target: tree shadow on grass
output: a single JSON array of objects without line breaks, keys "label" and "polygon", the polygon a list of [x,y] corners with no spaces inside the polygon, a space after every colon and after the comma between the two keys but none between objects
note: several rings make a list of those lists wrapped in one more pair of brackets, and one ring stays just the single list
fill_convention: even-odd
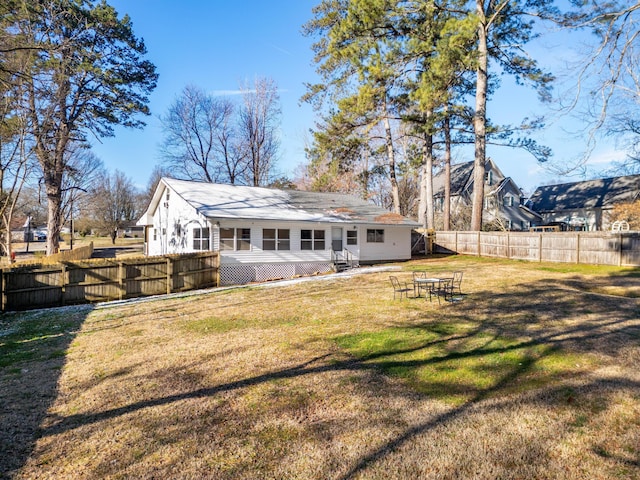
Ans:
[{"label": "tree shadow on grass", "polygon": [[[564,383],[580,378],[584,372],[578,369],[531,379],[533,373],[540,364],[558,351],[615,356],[622,346],[636,345],[640,327],[637,302],[627,299],[612,306],[610,299],[575,291],[567,283],[540,281],[520,286],[508,292],[473,292],[462,302],[444,307],[442,317],[436,322],[425,317],[423,322],[404,325],[398,322],[398,332],[403,328],[424,329],[428,335],[411,343],[401,341],[385,343],[383,347],[367,353],[353,353],[347,358],[333,354],[322,355],[289,367],[218,385],[200,388],[144,400],[94,413],[84,413],[49,419],[48,426],[41,429],[41,436],[54,435],[149,408],[173,404],[184,400],[218,396],[225,392],[237,391],[274,381],[333,372],[370,372],[375,374],[414,371],[421,368],[434,368],[440,365],[454,365],[467,361],[482,360],[492,355],[507,355],[514,352],[524,352],[520,360],[492,373],[494,379],[487,385],[468,384],[462,385],[423,379],[425,395],[444,400],[453,392],[463,401],[423,422],[410,426],[349,464],[343,464],[329,476],[346,480],[358,476],[414,439],[464,416],[491,399],[493,409],[516,401],[546,402],[552,407],[571,401]],[[640,394],[640,384],[625,378],[613,379],[594,379],[573,390],[574,394],[597,394],[607,399],[616,391],[629,391],[636,395]],[[467,325],[464,330],[443,328],[443,321]],[[490,373],[491,367],[476,366],[479,375]],[[499,339],[509,339],[500,344]]]},{"label": "tree shadow on grass", "polygon": [[71,343],[92,309],[90,305],[78,307],[67,307],[18,313],[8,313],[0,316],[0,478],[11,478],[29,457],[40,434],[40,427],[58,394],[58,381],[66,360],[66,354]]}]

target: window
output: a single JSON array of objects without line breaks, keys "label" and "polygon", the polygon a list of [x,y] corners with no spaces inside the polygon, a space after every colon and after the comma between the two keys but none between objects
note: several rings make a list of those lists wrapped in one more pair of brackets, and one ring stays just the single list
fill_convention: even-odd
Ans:
[{"label": "window", "polygon": [[220,250],[250,250],[250,228],[220,228]]},{"label": "window", "polygon": [[301,230],[301,250],[325,250],[325,230]]},{"label": "window", "polygon": [[434,210],[438,212],[444,212],[444,197],[438,197],[434,198]]},{"label": "window", "polygon": [[487,171],[486,173],[485,171],[485,182],[487,185],[491,185],[492,183],[492,173],[491,171]]},{"label": "window", "polygon": [[384,243],[384,230],[382,229],[367,229],[367,242],[370,243]]},{"label": "window", "polygon": [[155,227],[153,230],[153,240],[156,241],[157,241],[157,235],[158,231]]},{"label": "window", "polygon": [[531,223],[528,221],[521,220],[521,229],[523,230],[527,230],[531,227]]},{"label": "window", "polygon": [[193,228],[193,250],[210,250],[210,232],[209,228]]},{"label": "window", "polygon": [[234,250],[235,238],[234,240],[235,229],[231,228],[220,228],[220,250]]},{"label": "window", "polygon": [[250,250],[250,228],[237,228],[236,231],[236,250]]},{"label": "window", "polygon": [[290,229],[263,229],[263,250],[290,250]]},{"label": "window", "polygon": [[513,196],[508,195],[503,198],[503,206],[508,207],[512,207],[514,203],[514,201]]},{"label": "window", "polygon": [[505,226],[507,230],[512,230],[512,221],[510,219],[506,219],[508,220],[505,220]]},{"label": "window", "polygon": [[357,239],[358,235],[356,234],[358,234],[357,230],[347,230],[347,245],[357,245],[358,243]]}]

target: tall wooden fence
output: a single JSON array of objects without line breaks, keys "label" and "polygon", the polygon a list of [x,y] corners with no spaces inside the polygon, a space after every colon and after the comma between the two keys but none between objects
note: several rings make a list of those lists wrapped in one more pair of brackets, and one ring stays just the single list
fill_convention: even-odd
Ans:
[{"label": "tall wooden fence", "polygon": [[474,232],[452,232],[436,231],[435,252],[454,252],[463,254],[535,261],[628,266],[640,266],[640,232]]},{"label": "tall wooden fence", "polygon": [[9,269],[3,269],[1,277],[2,311],[27,309],[62,305],[114,300],[184,291],[218,285],[219,257],[215,251],[198,253],[120,260],[102,260],[71,262],[65,262],[55,265],[28,266]]}]

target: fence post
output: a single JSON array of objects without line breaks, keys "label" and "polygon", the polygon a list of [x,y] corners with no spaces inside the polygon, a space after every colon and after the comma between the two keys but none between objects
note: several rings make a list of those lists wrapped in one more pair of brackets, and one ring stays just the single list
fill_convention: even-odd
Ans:
[{"label": "fence post", "polygon": [[7,273],[3,268],[0,272],[0,276],[1,296],[1,311],[6,311],[7,298],[6,287],[7,283],[6,278]]},{"label": "fence post", "polygon": [[118,276],[119,296],[119,300],[122,300],[124,297],[124,290],[125,286],[124,277],[124,272],[125,270],[123,262],[119,262],[118,265]]},{"label": "fence post", "polygon": [[621,232],[619,232],[619,237],[618,256],[618,266],[622,266],[623,262],[622,261],[623,249],[622,242],[622,238],[623,236]]},{"label": "fence post", "polygon": [[576,233],[576,264],[580,264],[580,234],[578,233]]},{"label": "fence post", "polygon": [[455,234],[455,253],[458,254],[458,231],[456,231]]},{"label": "fence post", "polygon": [[216,287],[220,287],[221,276],[220,271],[220,253],[215,251],[214,255],[215,255],[213,259],[214,261],[215,275],[215,285]]},{"label": "fence post", "polygon": [[66,281],[66,266],[65,264],[61,264],[60,286],[61,290],[61,294],[60,303],[61,305],[65,305]]},{"label": "fence post", "polygon": [[539,235],[539,262],[542,262],[542,242],[543,236],[541,232]]},{"label": "fence post", "polygon": [[172,291],[173,269],[173,263],[170,257],[167,257],[167,274],[166,293],[171,295]]},{"label": "fence post", "polygon": [[507,239],[506,254],[506,258],[509,259],[510,259],[510,232],[507,232]]},{"label": "fence post", "polygon": [[481,233],[479,230],[477,233],[477,256],[480,257],[481,255],[481,238]]}]

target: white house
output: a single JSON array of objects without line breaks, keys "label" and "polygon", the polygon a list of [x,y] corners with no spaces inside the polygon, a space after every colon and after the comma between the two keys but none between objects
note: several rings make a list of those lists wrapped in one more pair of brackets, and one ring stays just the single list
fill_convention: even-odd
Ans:
[{"label": "white house", "polygon": [[214,250],[220,252],[220,276],[222,284],[238,284],[329,271],[339,262],[350,262],[358,264],[405,260],[411,259],[411,230],[420,226],[418,223],[349,195],[216,184],[162,178],[147,210],[137,224],[145,226],[145,254],[156,255]]}]

